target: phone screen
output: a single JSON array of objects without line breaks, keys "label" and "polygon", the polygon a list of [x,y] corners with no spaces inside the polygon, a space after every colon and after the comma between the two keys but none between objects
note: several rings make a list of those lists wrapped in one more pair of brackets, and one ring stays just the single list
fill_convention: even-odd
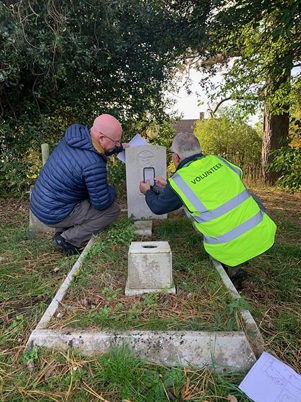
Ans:
[{"label": "phone screen", "polygon": [[155,169],[152,167],[144,167],[143,170],[143,180],[145,183],[148,179],[150,181],[150,185],[153,186],[155,185]]}]

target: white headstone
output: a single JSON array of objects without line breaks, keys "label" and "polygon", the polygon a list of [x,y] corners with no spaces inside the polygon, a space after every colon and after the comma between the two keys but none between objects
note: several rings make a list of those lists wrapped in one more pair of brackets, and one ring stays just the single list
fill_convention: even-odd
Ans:
[{"label": "white headstone", "polygon": [[167,217],[167,215],[157,215],[151,212],[145,201],[145,196],[140,192],[139,187],[140,181],[143,181],[143,167],[153,167],[155,170],[155,176],[166,178],[166,148],[162,146],[144,145],[142,146],[129,147],[125,149],[126,161],[126,174],[127,192],[128,214],[129,217],[133,217],[137,219],[145,218],[156,219],[163,219]]}]

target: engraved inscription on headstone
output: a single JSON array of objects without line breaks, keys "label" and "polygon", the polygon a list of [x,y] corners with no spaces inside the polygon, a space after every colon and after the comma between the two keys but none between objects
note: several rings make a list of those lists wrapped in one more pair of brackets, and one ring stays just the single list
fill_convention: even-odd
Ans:
[{"label": "engraved inscription on headstone", "polygon": [[162,146],[144,145],[142,146],[130,147],[125,149],[126,161],[126,175],[127,191],[128,217],[132,216],[137,219],[145,218],[158,219],[164,219],[168,215],[157,215],[152,213],[145,201],[145,196],[139,192],[139,185],[140,181],[143,181],[143,167],[153,167],[155,170],[155,175],[166,178],[166,148]]}]

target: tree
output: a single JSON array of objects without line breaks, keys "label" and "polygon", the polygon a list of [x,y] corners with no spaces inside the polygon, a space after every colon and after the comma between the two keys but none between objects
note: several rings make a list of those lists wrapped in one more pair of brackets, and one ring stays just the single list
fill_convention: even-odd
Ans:
[{"label": "tree", "polygon": [[197,122],[194,134],[199,139],[202,151],[206,154],[217,154],[225,158],[241,167],[243,171],[255,176],[258,172],[258,167],[260,164],[260,152],[262,144],[262,140],[255,129],[246,124],[242,116],[237,113],[234,108],[224,108],[219,111],[218,115],[206,120],[201,120]]},{"label": "tree", "polygon": [[[103,2],[98,1],[70,0],[39,2],[32,0],[16,0],[0,2],[0,57],[1,61],[0,90],[0,109],[2,118],[7,122],[9,117],[15,121],[26,114],[36,116],[45,113],[50,115],[57,110],[72,106],[76,114],[84,119],[102,110],[111,110],[123,120],[131,118],[141,119],[145,116],[163,118],[164,93],[169,83],[171,75],[178,62],[178,58],[188,46],[186,30],[189,17],[184,2],[176,9],[166,1],[145,0],[141,2],[130,0],[110,0]],[[207,10],[206,1],[199,21],[205,21]]]},{"label": "tree", "polygon": [[[110,112],[118,117],[122,122],[127,133],[127,127],[132,127],[132,121],[162,121],[168,118],[164,112],[165,91],[169,84],[173,71],[177,66],[179,57],[188,46],[187,26],[190,16],[185,1],[178,4],[178,8],[167,0],[145,0],[138,2],[134,0],[89,0],[54,0],[43,2],[32,0],[8,0],[0,2],[0,148],[5,157],[1,158],[0,163],[16,163],[22,161],[28,149],[33,145],[39,148],[40,144],[51,139],[54,143],[61,137],[63,127],[75,122],[79,122],[89,125],[97,113]],[[205,22],[209,1],[199,7],[200,15],[197,20]],[[9,173],[9,168],[5,168],[5,172]],[[17,171],[22,172],[22,166]]]},{"label": "tree", "polygon": [[208,26],[208,44],[207,51],[202,54],[198,51],[197,36],[194,42],[195,55],[199,53],[199,65],[211,76],[217,71],[218,67],[231,62],[230,70],[225,76],[225,85],[216,89],[211,99],[228,98],[235,100],[239,100],[240,104],[252,111],[260,102],[264,104],[264,128],[262,158],[262,165],[265,176],[267,182],[274,183],[277,177],[266,169],[267,165],[271,160],[271,150],[277,149],[286,144],[288,135],[289,123],[289,109],[291,102],[291,72],[294,66],[300,66],[301,54],[300,34],[301,26],[301,3],[297,0],[244,0],[226,1],[217,2],[217,6]]},{"label": "tree", "polygon": [[277,185],[278,185],[292,191],[300,191],[301,187],[301,80],[292,86],[291,121],[289,135],[289,145],[280,148],[273,152],[273,161],[269,164],[269,169],[271,172],[275,172],[279,175],[279,179],[277,181]]}]

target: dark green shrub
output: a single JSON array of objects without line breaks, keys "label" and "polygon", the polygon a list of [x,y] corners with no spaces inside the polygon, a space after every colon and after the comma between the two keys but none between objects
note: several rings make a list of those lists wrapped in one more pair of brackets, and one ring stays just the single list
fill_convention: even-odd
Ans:
[{"label": "dark green shrub", "polygon": [[288,146],[277,150],[272,153],[274,157],[273,161],[268,165],[268,170],[279,173],[281,175],[277,182],[280,187],[293,191],[299,191],[301,188],[301,147],[295,148]]}]

